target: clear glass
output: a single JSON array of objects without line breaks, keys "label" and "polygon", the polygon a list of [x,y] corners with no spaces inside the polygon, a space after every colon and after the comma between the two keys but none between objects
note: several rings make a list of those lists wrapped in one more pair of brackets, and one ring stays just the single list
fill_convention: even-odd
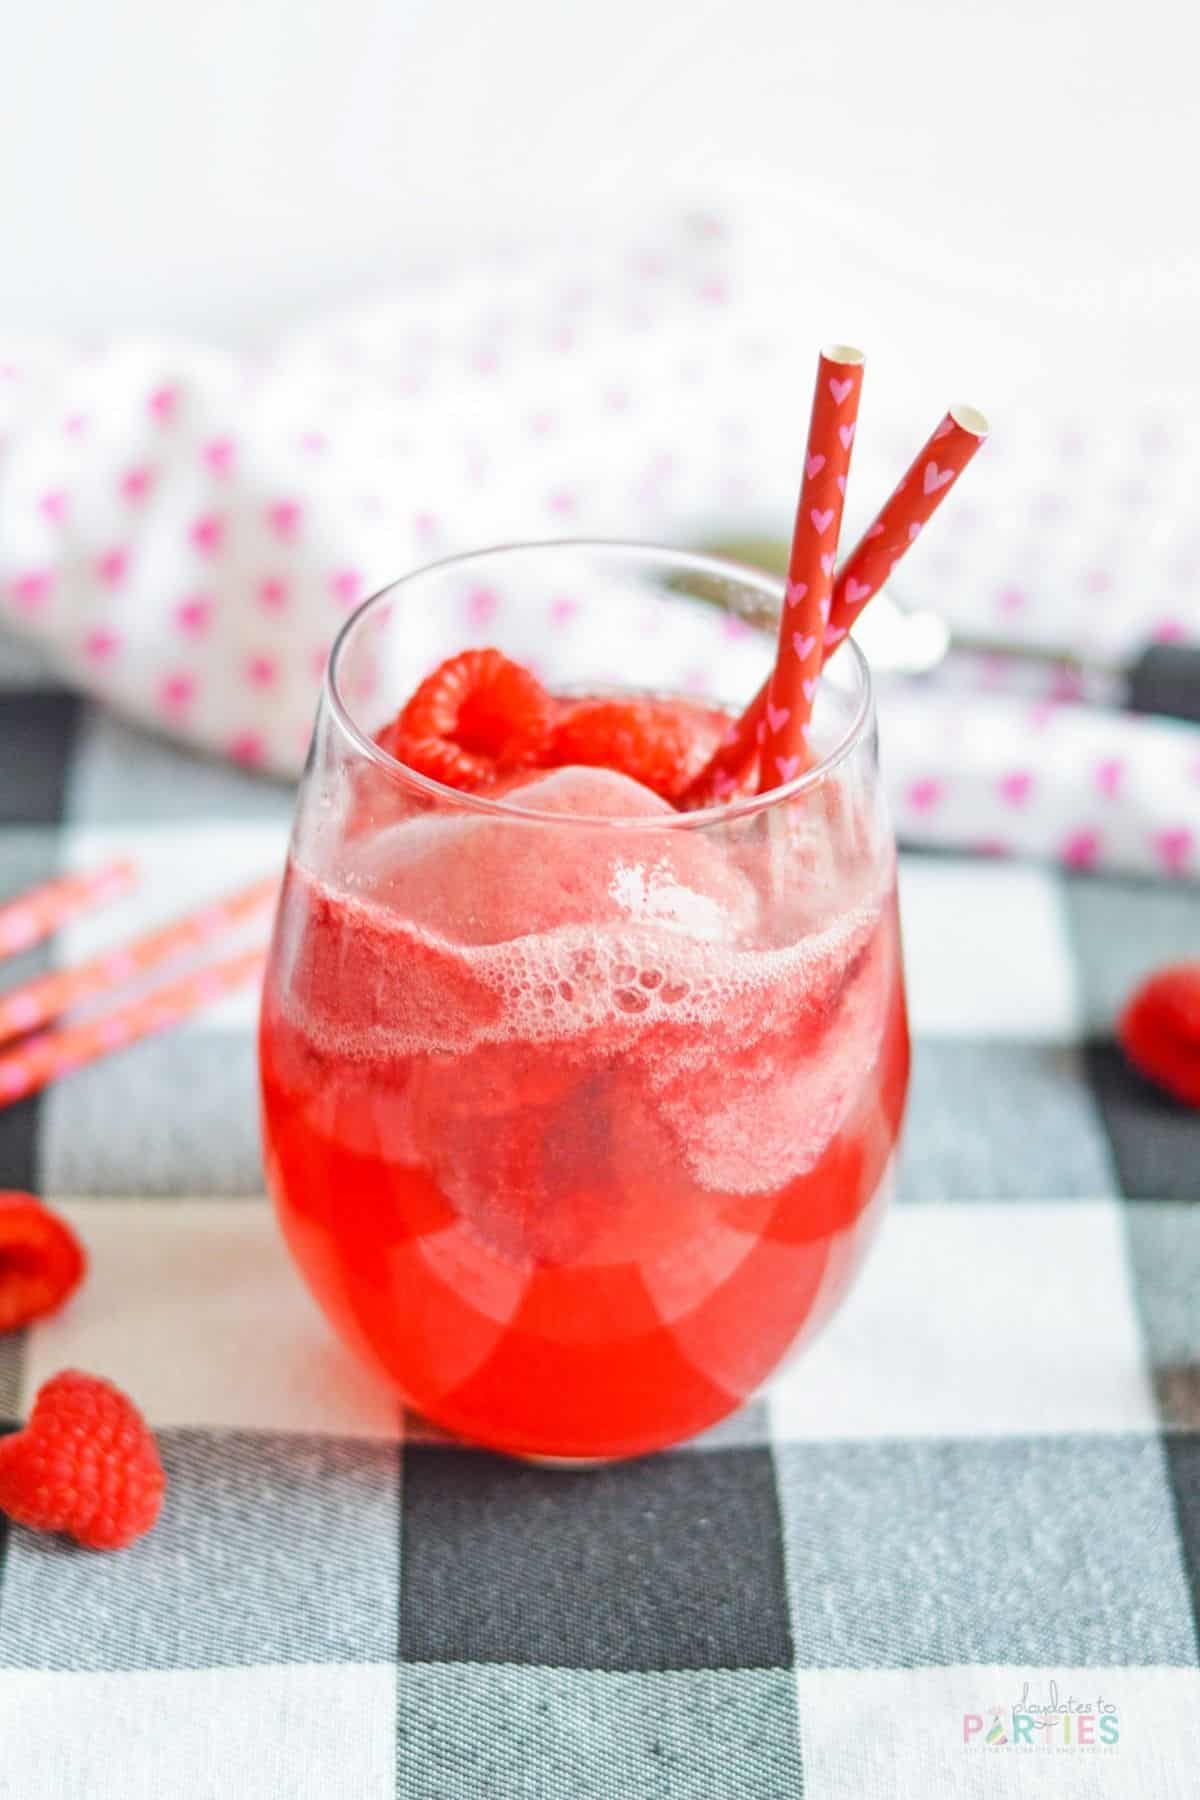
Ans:
[{"label": "clear glass", "polygon": [[265,990],[260,1033],[267,1179],[292,1253],[335,1327],[421,1411],[451,1432],[519,1455],[571,1459],[627,1457],[706,1429],[744,1402],[838,1305],[880,1215],[906,1094],[909,1052],[896,914],[894,844],[880,789],[868,669],[853,645],[831,661],[813,720],[814,768],[783,789],[700,812],[676,813],[609,773],[554,771],[496,801],[446,788],[390,758],[371,739],[442,656],[491,642],[563,693],[682,690],[734,711],[771,666],[779,584],[735,564],[635,545],[560,543],[483,551],[418,571],[370,600],[347,622],[331,658],[298,809]]}]

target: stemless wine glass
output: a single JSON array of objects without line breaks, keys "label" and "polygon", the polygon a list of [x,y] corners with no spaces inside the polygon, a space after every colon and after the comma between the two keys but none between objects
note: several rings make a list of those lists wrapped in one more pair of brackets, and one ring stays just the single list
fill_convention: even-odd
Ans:
[{"label": "stemless wine glass", "polygon": [[896,914],[894,845],[880,789],[868,668],[852,643],[823,675],[811,733],[815,766],[780,790],[696,812],[676,812],[624,777],[597,770],[551,770],[497,799],[450,789],[391,758],[372,738],[443,656],[485,643],[529,664],[557,694],[687,693],[728,709],[746,701],[771,664],[780,585],[749,569],[682,552],[606,543],[556,543],[487,550],[417,571],[369,600],[347,621],[331,656],[298,808],[264,995],[260,1045],[266,1168],[286,1239],[311,1288],[344,1338],[394,1381],[407,1402],[453,1433],[520,1455],[575,1461],[626,1456],[666,1445],[707,1428],[741,1404],[840,1301],[879,1216],[903,1111],[909,1052]]}]

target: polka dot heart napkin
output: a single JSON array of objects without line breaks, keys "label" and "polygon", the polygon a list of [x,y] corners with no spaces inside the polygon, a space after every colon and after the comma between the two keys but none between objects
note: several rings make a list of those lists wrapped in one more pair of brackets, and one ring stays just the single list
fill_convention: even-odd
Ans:
[{"label": "polka dot heart napkin", "polygon": [[[815,347],[829,331],[817,302],[740,279],[734,251],[713,222],[695,221],[618,249],[609,241],[543,255],[500,255],[460,273],[415,277],[404,293],[292,334],[262,358],[172,341],[130,341],[85,354],[58,343],[0,340],[0,626],[41,641],[80,686],[142,722],[251,767],[291,776],[302,763],[321,671],[338,625],[364,595],[412,567],[458,549],[518,538],[595,534],[691,543],[788,527]],[[957,626],[1013,642],[1076,643],[1117,658],[1151,637],[1200,636],[1200,538],[1188,537],[1199,470],[1162,415],[1091,429],[1086,421],[1003,416],[1003,396],[979,395],[1001,418],[996,438],[905,569],[905,592],[944,611]],[[1200,873],[1200,732],[1072,704],[1058,676],[1033,693],[988,666],[883,696],[885,766],[902,833],[911,841],[995,849],[1176,876]],[[844,537],[852,542],[949,397],[881,378],[885,414],[872,412],[870,368]],[[716,618],[709,643],[659,644],[644,678],[688,686],[729,660]]]}]

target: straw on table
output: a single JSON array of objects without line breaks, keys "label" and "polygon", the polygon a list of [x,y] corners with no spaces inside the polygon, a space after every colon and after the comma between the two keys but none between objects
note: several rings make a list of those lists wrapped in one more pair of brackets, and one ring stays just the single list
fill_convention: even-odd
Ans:
[{"label": "straw on table", "polygon": [[134,862],[120,858],[94,870],[57,877],[0,906],[0,958],[23,951],[44,940],[77,915],[112,900],[129,891],[136,881],[137,871]]},{"label": "straw on table", "polygon": [[0,1107],[37,1091],[51,1081],[87,1063],[179,1021],[262,973],[266,953],[258,948],[210,965],[142,996],[94,1020],[45,1032],[0,1057]]},{"label": "straw on table", "polygon": [[58,970],[36,977],[0,997],[0,1043],[44,1025],[66,1009],[118,989],[126,982],[186,953],[204,947],[226,935],[273,901],[279,882],[273,875],[203,906],[127,944],[100,953],[73,968]]}]

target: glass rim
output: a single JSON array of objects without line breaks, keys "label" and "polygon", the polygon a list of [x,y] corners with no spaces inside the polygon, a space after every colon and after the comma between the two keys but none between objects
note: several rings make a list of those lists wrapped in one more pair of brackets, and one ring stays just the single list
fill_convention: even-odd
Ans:
[{"label": "glass rim", "polygon": [[697,829],[751,817],[816,788],[867,739],[874,715],[873,683],[867,657],[851,635],[845,641],[858,677],[859,697],[851,720],[834,746],[814,766],[776,788],[691,811],[616,817],[547,811],[452,787],[418,771],[380,746],[357,722],[337,683],[339,662],[351,636],[372,610],[424,576],[500,556],[560,551],[623,555],[670,565],[676,570],[723,578],[760,593],[782,611],[786,584],[776,577],[734,560],[645,541],[583,537],[510,541],[455,554],[420,565],[364,598],[344,621],[332,643],[323,678],[322,700],[352,745],[362,756],[406,787],[454,807],[492,818],[571,827],[644,831],[649,828],[679,830]]}]

